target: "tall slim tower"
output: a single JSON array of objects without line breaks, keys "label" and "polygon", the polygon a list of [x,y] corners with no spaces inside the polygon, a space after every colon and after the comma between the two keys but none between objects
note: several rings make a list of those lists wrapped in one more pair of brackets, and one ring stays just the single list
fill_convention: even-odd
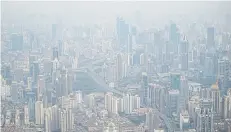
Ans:
[{"label": "tall slim tower", "polygon": [[122,70],[123,72],[122,68],[123,70],[122,56],[121,54],[118,54],[116,58],[116,79],[117,83],[122,77],[123,73]]},{"label": "tall slim tower", "polygon": [[213,104],[212,102],[213,107],[213,111],[215,115],[213,116],[220,116],[221,111],[220,108],[221,110],[220,97],[220,91],[218,85],[219,84],[215,84],[211,86],[211,97]]},{"label": "tall slim tower", "polygon": [[146,72],[143,72],[142,75],[141,87],[142,91],[141,90],[142,94],[142,102],[141,100],[142,104],[147,105],[149,104],[149,98],[148,83],[148,77]]},{"label": "tall slim tower", "polygon": [[215,40],[214,42],[215,34],[215,28],[213,27],[208,27],[207,30],[207,46],[205,47],[210,48],[215,46]]}]

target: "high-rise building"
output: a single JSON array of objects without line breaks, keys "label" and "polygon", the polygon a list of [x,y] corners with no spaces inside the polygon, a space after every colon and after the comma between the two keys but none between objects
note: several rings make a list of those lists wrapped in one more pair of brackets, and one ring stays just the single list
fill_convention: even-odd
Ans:
[{"label": "high-rise building", "polygon": [[67,126],[67,113],[66,109],[62,109],[60,112],[60,124],[61,132],[65,132],[68,131]]},{"label": "high-rise building", "polygon": [[154,130],[154,115],[152,114],[154,114],[152,109],[149,109],[147,113],[146,114],[146,119],[145,123],[148,129],[148,131],[153,132]]},{"label": "high-rise building", "polygon": [[55,39],[57,35],[56,36],[57,32],[57,24],[52,24],[52,40],[54,40]]},{"label": "high-rise building", "polygon": [[57,59],[55,58],[59,59],[59,52],[57,47],[54,47],[53,50],[53,60]]},{"label": "high-rise building", "polygon": [[116,82],[118,82],[121,78],[122,80],[122,74],[123,76],[122,72],[123,74],[122,70],[123,72],[122,68],[123,70],[122,56],[121,54],[117,54],[116,61]]},{"label": "high-rise building", "polygon": [[189,99],[189,87],[187,78],[185,76],[181,76],[180,81],[180,95],[179,99],[180,97],[179,104],[180,110],[186,109],[187,104]]},{"label": "high-rise building", "polygon": [[74,116],[72,111],[73,110],[69,108],[68,110],[67,108],[67,129],[68,131],[72,131],[73,130],[74,122]]},{"label": "high-rise building", "polygon": [[87,105],[89,108],[93,108],[95,105],[95,95],[94,94],[91,94],[87,95]]},{"label": "high-rise building", "polygon": [[169,90],[167,96],[167,105],[166,103],[167,109],[167,115],[170,117],[175,114],[179,114],[180,110],[179,107],[180,109],[179,104],[179,97],[180,93],[179,90]]},{"label": "high-rise building", "polygon": [[122,19],[124,18],[118,17],[117,20],[116,24],[117,34],[118,39],[119,43],[119,48],[126,46],[128,42],[129,32],[129,25],[124,22],[126,21]]},{"label": "high-rise building", "polygon": [[180,49],[181,63],[181,69],[187,71],[188,69],[188,49],[189,45],[187,40],[183,40],[183,43],[182,41],[180,45]]},{"label": "high-rise building", "polygon": [[124,104],[123,102],[124,106],[124,110],[125,114],[131,114],[133,110],[133,96],[132,96],[129,94],[128,94],[123,97]]},{"label": "high-rise building", "polygon": [[190,127],[190,118],[188,112],[189,111],[184,111],[180,113],[180,130],[183,131],[188,130]]},{"label": "high-rise building", "polygon": [[19,51],[23,50],[23,36],[18,34],[12,34],[11,37],[11,50],[15,51]]},{"label": "high-rise building", "polygon": [[75,95],[76,93],[75,97],[76,95],[76,103],[79,104],[83,102],[82,97],[82,91],[76,91]]},{"label": "high-rise building", "polygon": [[142,75],[141,87],[142,91],[141,90],[142,94],[141,100],[142,104],[147,105],[149,104],[149,98],[148,83],[148,77],[146,72],[143,72]]},{"label": "high-rise building", "polygon": [[105,108],[110,114],[112,111],[112,103],[113,93],[109,92],[105,94]]},{"label": "high-rise building", "polygon": [[46,108],[44,113],[45,117],[44,115],[45,119],[44,117],[45,123],[45,131],[48,132],[52,132],[52,108],[50,107],[48,108]]},{"label": "high-rise building", "polygon": [[213,108],[212,106],[213,109],[214,117],[220,116],[221,112],[220,108],[221,109],[220,91],[218,85],[219,84],[215,84],[211,86],[211,96],[212,102]]},{"label": "high-rise building", "polygon": [[16,109],[15,118],[15,125],[20,126],[21,125],[20,114],[20,110],[18,109]]},{"label": "high-rise building", "polygon": [[171,89],[180,89],[180,77],[181,77],[180,73],[171,73],[170,77],[170,81]]},{"label": "high-rise building", "polygon": [[197,128],[196,128],[198,132],[213,132],[213,116],[212,105],[212,101],[209,99],[202,99],[200,102],[200,111],[198,111],[197,116]]},{"label": "high-rise building", "polygon": [[41,101],[37,101],[35,104],[35,123],[38,125],[43,125],[44,123],[44,113],[43,102]]},{"label": "high-rise building", "polygon": [[215,28],[213,27],[208,27],[207,30],[207,46],[205,47],[210,48],[215,46],[215,39],[214,41],[215,37]]},{"label": "high-rise building", "polygon": [[35,119],[35,109],[36,95],[34,92],[26,92],[25,94],[25,98],[28,104],[27,108],[28,106],[28,110],[29,114],[28,113],[29,119],[30,121],[34,121]]},{"label": "high-rise building", "polygon": [[53,105],[51,109],[52,109],[52,117],[51,115],[52,119],[52,126],[51,127],[52,131],[55,131],[59,129],[59,120],[60,122],[59,118],[58,107],[57,105]]},{"label": "high-rise building", "polygon": [[24,123],[25,125],[29,125],[30,124],[29,119],[29,110],[27,105],[25,105],[24,108]]},{"label": "high-rise building", "polygon": [[38,61],[34,61],[32,65],[32,76],[33,84],[37,84],[39,72],[40,72],[39,68],[39,64]]}]

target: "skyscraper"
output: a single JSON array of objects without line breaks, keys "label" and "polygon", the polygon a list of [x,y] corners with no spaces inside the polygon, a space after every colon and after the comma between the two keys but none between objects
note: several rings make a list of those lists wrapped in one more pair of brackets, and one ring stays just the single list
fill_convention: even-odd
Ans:
[{"label": "skyscraper", "polygon": [[215,34],[215,28],[213,27],[208,27],[207,30],[207,46],[206,46],[208,49],[215,46],[215,40],[214,42]]},{"label": "skyscraper", "polygon": [[169,90],[167,96],[167,105],[166,103],[167,109],[167,114],[170,118],[173,114],[179,114],[180,110],[179,103],[179,97],[180,93],[179,90],[175,89],[177,90]]},{"label": "skyscraper", "polygon": [[180,89],[180,76],[181,78],[180,73],[171,73],[170,78],[170,82],[172,90],[173,89]]},{"label": "skyscraper", "polygon": [[57,34],[57,24],[52,24],[52,40],[54,40],[56,38]]},{"label": "skyscraper", "polygon": [[143,104],[147,106],[149,103],[149,98],[148,83],[148,77],[146,72],[143,72],[142,75],[141,87],[142,91],[141,90],[142,94],[142,98],[141,96],[142,100],[142,102],[141,100],[142,104]]},{"label": "skyscraper", "polygon": [[183,40],[183,43],[182,41],[180,45],[180,49],[181,63],[181,69],[185,71],[189,70],[188,69],[188,49],[189,45],[187,41],[188,40]]},{"label": "skyscraper", "polygon": [[35,104],[35,116],[36,114],[35,119],[35,123],[38,125],[43,125],[44,123],[44,113],[43,102],[41,101],[37,101]]},{"label": "skyscraper", "polygon": [[220,92],[218,85],[219,84],[215,84],[211,86],[211,97],[213,104],[212,102],[213,108],[212,106],[213,110],[214,116],[220,116],[221,110],[220,111],[221,107]]},{"label": "skyscraper", "polygon": [[23,48],[23,36],[18,34],[12,34],[11,37],[11,49],[14,51],[21,51]]},{"label": "skyscraper", "polygon": [[198,118],[197,121],[197,128],[196,128],[198,132],[213,132],[213,116],[212,105],[212,101],[209,99],[204,99],[200,101],[200,111],[196,114],[198,114],[197,117]]},{"label": "skyscraper", "polygon": [[34,61],[32,65],[32,76],[33,84],[37,84],[39,72],[40,72],[39,68],[39,64],[38,61]]},{"label": "skyscraper", "polygon": [[116,82],[117,82],[121,79],[122,79],[123,72],[122,68],[123,70],[122,56],[121,54],[117,54],[116,61]]}]

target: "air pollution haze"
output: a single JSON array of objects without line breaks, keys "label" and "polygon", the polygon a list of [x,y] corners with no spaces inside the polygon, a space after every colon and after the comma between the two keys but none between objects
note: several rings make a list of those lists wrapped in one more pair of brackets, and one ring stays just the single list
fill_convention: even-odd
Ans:
[{"label": "air pollution haze", "polygon": [[198,2],[189,1],[185,2],[180,1],[66,1],[1,1],[1,8],[1,124],[1,131],[6,132],[126,132],[226,132],[231,132],[231,2],[207,1]]}]

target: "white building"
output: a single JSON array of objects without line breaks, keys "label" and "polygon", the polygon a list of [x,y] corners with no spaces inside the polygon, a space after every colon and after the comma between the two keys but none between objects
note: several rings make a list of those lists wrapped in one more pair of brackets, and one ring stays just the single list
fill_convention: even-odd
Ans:
[{"label": "white building", "polygon": [[44,123],[44,113],[43,102],[41,101],[36,101],[35,106],[35,123],[39,125],[43,125]]}]

